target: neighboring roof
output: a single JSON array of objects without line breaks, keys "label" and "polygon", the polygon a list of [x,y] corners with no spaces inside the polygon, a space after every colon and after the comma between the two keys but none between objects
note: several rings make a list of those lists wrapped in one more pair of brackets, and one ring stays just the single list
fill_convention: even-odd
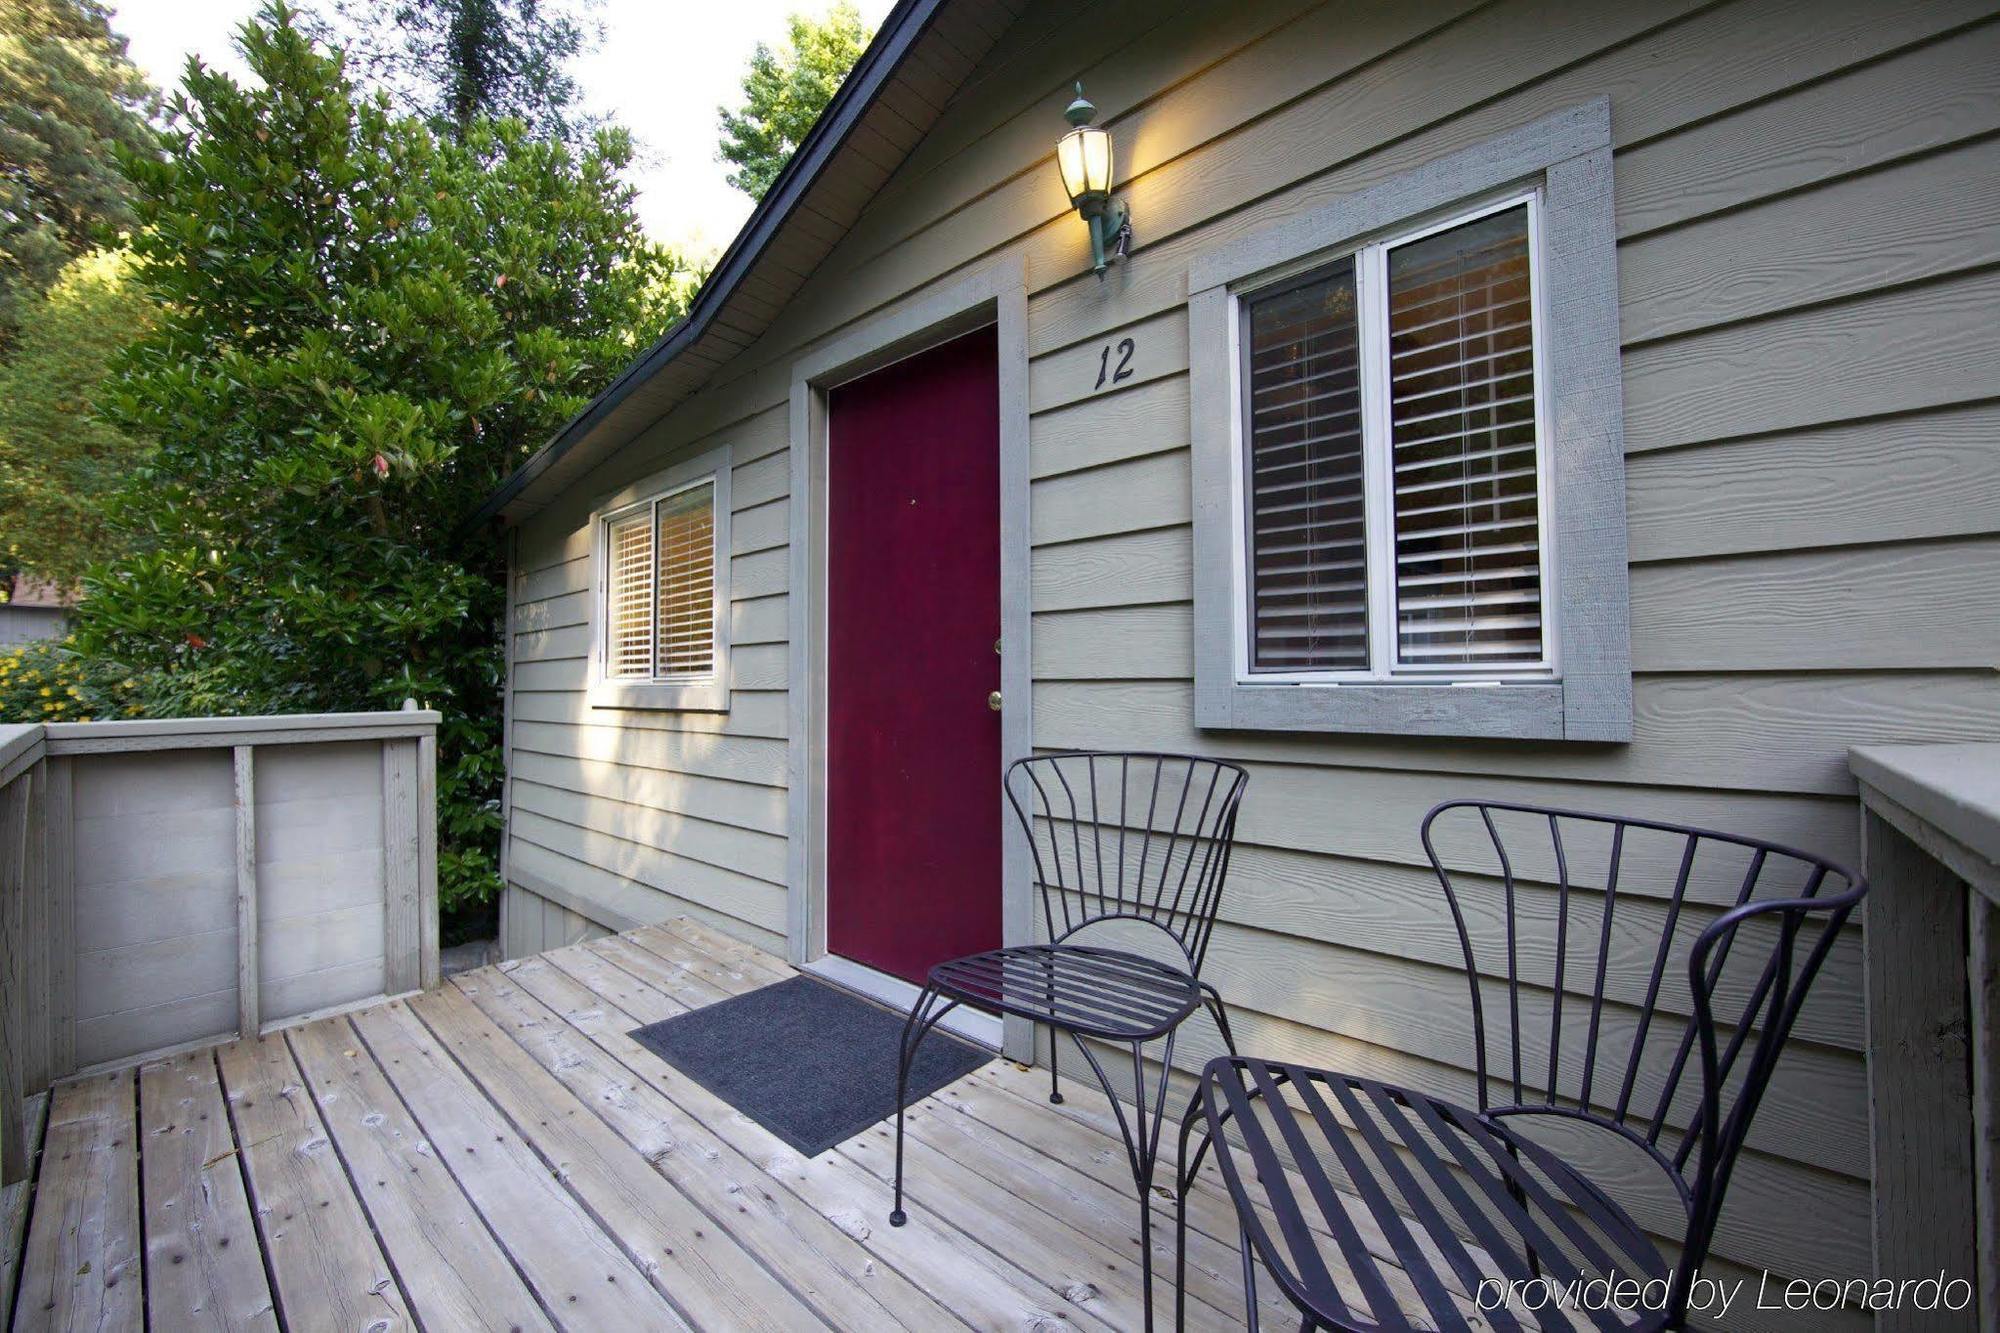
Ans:
[{"label": "neighboring roof", "polygon": [[900,0],[818,121],[720,259],[684,319],[627,368],[484,502],[469,521],[520,521],[544,506],[549,497],[697,390],[720,367],[760,335],[838,242],[887,179],[935,123],[946,105],[1024,5],[1026,0]]}]

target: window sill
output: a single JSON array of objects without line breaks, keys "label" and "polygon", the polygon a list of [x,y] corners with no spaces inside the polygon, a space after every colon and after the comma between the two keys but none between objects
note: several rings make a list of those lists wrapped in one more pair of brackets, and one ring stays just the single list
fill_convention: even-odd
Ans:
[{"label": "window sill", "polygon": [[588,705],[593,708],[639,711],[667,711],[725,713],[730,710],[729,688],[718,680],[686,683],[650,681],[599,681],[592,684],[587,693]]},{"label": "window sill", "polygon": [[1472,685],[1430,684],[1234,684],[1218,688],[1196,688],[1196,724],[1203,729],[1224,729],[1518,739],[1565,739],[1564,686],[1559,681],[1539,680]]}]

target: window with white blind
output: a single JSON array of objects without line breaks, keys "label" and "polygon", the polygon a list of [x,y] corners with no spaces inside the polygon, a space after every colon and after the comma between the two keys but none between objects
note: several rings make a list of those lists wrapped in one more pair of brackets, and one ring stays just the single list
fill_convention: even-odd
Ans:
[{"label": "window with white blind", "polygon": [[1471,678],[1553,673],[1544,596],[1548,550],[1541,520],[1541,402],[1536,371],[1538,198],[1531,193],[1361,248],[1299,278],[1246,294],[1239,302],[1243,361],[1239,384],[1246,607],[1242,669],[1249,676],[1294,678]]},{"label": "window with white blind", "polygon": [[1629,740],[1631,708],[1616,241],[1608,101],[1565,110],[1223,243],[1189,261],[1189,362],[1194,498],[1194,709],[1200,727],[1548,739]]},{"label": "window with white blind", "polygon": [[711,455],[622,492],[593,517],[595,581],[591,684],[592,702],[598,705],[716,710],[727,706],[723,675],[726,656],[727,460]]}]

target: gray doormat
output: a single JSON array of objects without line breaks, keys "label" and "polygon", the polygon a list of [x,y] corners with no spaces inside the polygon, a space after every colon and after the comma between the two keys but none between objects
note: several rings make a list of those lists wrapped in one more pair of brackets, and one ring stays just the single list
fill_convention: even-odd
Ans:
[{"label": "gray doormat", "polygon": [[[895,1081],[904,1016],[815,978],[797,976],[630,1032],[634,1039],[802,1153],[814,1157],[895,1113]],[[991,1053],[935,1029],[925,1039],[910,1073],[907,1106],[987,1063]]]}]

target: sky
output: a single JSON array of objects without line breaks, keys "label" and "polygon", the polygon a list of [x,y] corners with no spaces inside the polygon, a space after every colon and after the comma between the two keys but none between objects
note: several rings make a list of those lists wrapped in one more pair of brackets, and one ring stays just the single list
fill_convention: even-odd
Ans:
[{"label": "sky", "polygon": [[[642,156],[633,171],[641,220],[654,238],[698,253],[720,251],[747,219],[753,201],[725,183],[726,167],[715,161],[718,106],[738,102],[742,72],[758,40],[776,45],[785,35],[785,15],[792,10],[823,11],[828,0],[604,0],[595,12],[605,25],[605,43],[576,64],[588,110],[610,115],[636,132]],[[260,0],[113,0],[113,28],[127,38],[133,61],[162,89],[176,84],[189,54],[226,71],[241,73],[244,66],[231,45],[232,31],[259,7]],[[865,22],[879,24],[893,0],[856,0]]]}]

